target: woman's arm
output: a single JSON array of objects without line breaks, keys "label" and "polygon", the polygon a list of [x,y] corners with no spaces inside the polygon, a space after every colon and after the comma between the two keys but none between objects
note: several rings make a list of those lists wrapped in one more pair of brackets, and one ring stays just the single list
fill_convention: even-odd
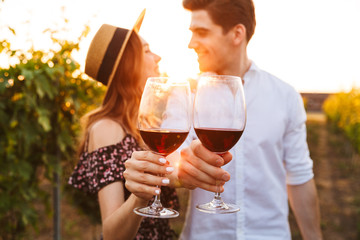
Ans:
[{"label": "woman's arm", "polygon": [[[133,239],[138,231],[142,218],[134,213],[133,210],[136,207],[142,207],[147,205],[152,196],[150,195],[143,195],[142,198],[132,194],[125,202],[125,197],[123,183],[118,181],[110,184],[102,188],[98,193],[99,202],[102,221],[104,239],[108,240],[117,239]],[[119,142],[125,137],[125,133],[120,125],[115,121],[108,119],[102,119],[94,124],[90,129],[89,140],[89,150],[90,152],[105,146],[113,145]]]},{"label": "woman's arm", "polygon": [[98,192],[98,195],[101,213],[102,221],[103,235],[105,240],[120,239],[133,239],[135,236],[141,223],[142,217],[135,214],[132,210],[136,207],[144,207],[148,204],[148,200],[142,199],[132,194],[130,196],[125,202],[124,199],[124,190],[122,182],[115,182],[103,188]]}]

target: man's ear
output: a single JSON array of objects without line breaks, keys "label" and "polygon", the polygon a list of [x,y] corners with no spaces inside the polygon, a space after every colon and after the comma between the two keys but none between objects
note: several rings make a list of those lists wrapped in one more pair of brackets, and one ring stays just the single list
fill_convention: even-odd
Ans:
[{"label": "man's ear", "polygon": [[232,30],[233,34],[233,42],[236,46],[237,45],[241,44],[242,41],[246,41],[246,29],[244,25],[242,24],[238,24],[234,26]]}]

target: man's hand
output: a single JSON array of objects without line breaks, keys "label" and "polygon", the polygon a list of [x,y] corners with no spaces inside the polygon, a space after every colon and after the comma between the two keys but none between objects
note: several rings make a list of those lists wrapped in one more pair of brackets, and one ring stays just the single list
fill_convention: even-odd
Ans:
[{"label": "man's hand", "polygon": [[181,159],[178,168],[178,178],[181,185],[187,188],[192,189],[199,187],[205,190],[215,192],[223,192],[224,190],[223,186],[226,182],[230,180],[230,174],[224,170],[220,168],[222,166],[228,163],[232,159],[232,155],[228,152],[220,156],[210,151],[203,146],[199,140],[195,140],[191,143],[190,147],[186,148],[181,151]]}]

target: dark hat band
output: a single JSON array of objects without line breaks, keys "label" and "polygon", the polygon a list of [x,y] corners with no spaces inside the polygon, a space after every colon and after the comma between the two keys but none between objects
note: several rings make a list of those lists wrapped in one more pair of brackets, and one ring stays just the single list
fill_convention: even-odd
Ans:
[{"label": "dark hat band", "polygon": [[[99,69],[97,76],[97,80],[101,82],[105,85],[107,85],[109,80],[109,78],[112,72],[118,55],[125,40],[127,34],[129,30],[120,28],[116,28],[116,29],[112,38],[107,48],[102,62]],[[118,44],[121,43],[123,44]]]}]

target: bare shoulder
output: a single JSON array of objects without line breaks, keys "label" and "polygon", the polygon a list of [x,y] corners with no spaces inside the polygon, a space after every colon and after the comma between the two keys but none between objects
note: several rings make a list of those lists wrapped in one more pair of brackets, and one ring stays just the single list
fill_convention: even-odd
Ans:
[{"label": "bare shoulder", "polygon": [[90,152],[102,147],[115,144],[119,142],[124,138],[126,134],[123,129],[119,123],[113,120],[109,119],[102,119],[93,124],[93,125],[90,130],[89,135],[89,149],[88,147],[89,152]]}]

